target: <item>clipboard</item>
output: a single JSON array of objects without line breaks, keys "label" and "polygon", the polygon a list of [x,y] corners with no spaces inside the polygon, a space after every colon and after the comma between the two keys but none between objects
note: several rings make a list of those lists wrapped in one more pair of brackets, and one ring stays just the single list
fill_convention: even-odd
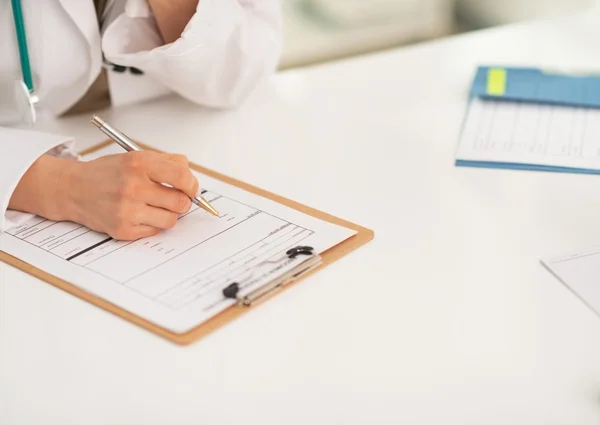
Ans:
[{"label": "clipboard", "polygon": [[[320,254],[321,262],[318,267],[312,268],[286,285],[280,286],[261,298],[260,302],[254,303],[250,306],[234,305],[187,332],[182,334],[173,333],[101,298],[91,294],[71,284],[4,252],[0,251],[0,260],[24,272],[48,283],[64,291],[174,343],[180,345],[188,345],[197,341],[256,308],[279,293],[288,290],[302,280],[360,247],[374,238],[374,232],[371,230],[267,191],[208,169],[202,166],[190,163],[190,168],[196,171],[223,182],[271,200],[321,220],[351,229],[357,232],[354,236]],[[109,145],[114,142],[108,141],[81,152],[81,155],[90,154]],[[160,151],[139,143],[143,150]]]}]

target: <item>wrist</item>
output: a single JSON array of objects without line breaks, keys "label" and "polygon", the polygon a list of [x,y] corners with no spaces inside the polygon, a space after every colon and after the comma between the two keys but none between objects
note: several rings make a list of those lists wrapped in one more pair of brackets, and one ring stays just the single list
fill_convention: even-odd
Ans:
[{"label": "wrist", "polygon": [[56,179],[54,195],[55,203],[54,201],[55,214],[62,220],[77,222],[81,222],[81,215],[79,211],[77,200],[78,195],[78,183],[80,180],[82,163],[76,160],[66,159],[62,161],[61,168]]},{"label": "wrist", "polygon": [[54,157],[49,155],[43,155],[32,165],[21,179],[14,192],[9,203],[9,208],[39,215],[52,220],[72,220],[73,214],[70,198],[71,181],[76,181],[73,176],[78,162],[74,160]]},{"label": "wrist", "polygon": [[35,184],[39,189],[38,198],[40,202],[37,208],[39,209],[38,214],[52,220],[59,221],[68,220],[73,222],[76,218],[74,205],[72,198],[73,183],[77,181],[74,174],[78,164],[78,161],[71,159],[53,157],[49,155],[44,155],[35,165],[37,168],[33,177]]}]

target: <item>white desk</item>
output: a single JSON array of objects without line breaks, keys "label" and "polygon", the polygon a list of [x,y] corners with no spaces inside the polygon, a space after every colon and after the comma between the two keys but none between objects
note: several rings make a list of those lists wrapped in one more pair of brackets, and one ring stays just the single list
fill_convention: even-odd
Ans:
[{"label": "white desk", "polygon": [[[600,17],[586,17],[506,27],[317,68],[283,73],[258,90],[240,111],[223,113],[209,112],[173,98],[104,115],[117,126],[156,147],[187,153],[190,158],[217,170],[375,229],[375,241],[202,341],[182,349],[7,266],[0,265],[0,423],[4,425],[211,424],[461,424],[597,424],[600,413],[600,320],[538,264],[540,256],[600,244],[600,180],[593,176],[455,168],[452,163],[470,82],[477,63],[600,66]],[[87,139],[80,147],[102,139],[83,117],[45,125]]]}]

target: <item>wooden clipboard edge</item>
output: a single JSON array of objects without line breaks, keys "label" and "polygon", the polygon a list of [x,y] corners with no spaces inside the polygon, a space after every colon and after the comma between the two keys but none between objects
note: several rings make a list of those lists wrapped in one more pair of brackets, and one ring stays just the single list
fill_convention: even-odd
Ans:
[{"label": "wooden clipboard edge", "polygon": [[[307,206],[203,167],[195,164],[190,164],[190,168],[209,176],[284,205],[325,221],[355,230],[357,234],[321,254],[323,263],[315,269],[267,296],[259,304],[248,307],[234,306],[224,311],[193,329],[183,334],[177,334],[165,329],[105,300],[35,267],[0,250],[0,260],[81,299],[164,338],[178,345],[188,345],[199,340],[223,326],[247,313],[279,293],[289,289],[309,276],[360,247],[374,238],[374,231]],[[89,154],[109,145],[111,140],[82,151],[81,155]],[[159,151],[150,147],[140,144],[143,149]]]}]

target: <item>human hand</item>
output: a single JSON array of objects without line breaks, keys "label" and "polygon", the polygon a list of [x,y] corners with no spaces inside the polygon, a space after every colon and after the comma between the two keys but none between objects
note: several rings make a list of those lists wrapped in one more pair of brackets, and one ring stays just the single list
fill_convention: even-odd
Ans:
[{"label": "human hand", "polygon": [[[187,157],[179,155],[161,154],[149,151],[141,151],[102,157],[89,162],[73,162],[60,178],[65,188],[66,200],[61,213],[66,219],[80,223],[96,231],[106,233],[118,240],[133,240],[157,234],[162,230],[174,227],[177,222],[178,215],[187,212],[191,206],[190,197],[197,196],[198,182],[189,169]],[[173,188],[165,186],[161,183],[169,184]]]}]

